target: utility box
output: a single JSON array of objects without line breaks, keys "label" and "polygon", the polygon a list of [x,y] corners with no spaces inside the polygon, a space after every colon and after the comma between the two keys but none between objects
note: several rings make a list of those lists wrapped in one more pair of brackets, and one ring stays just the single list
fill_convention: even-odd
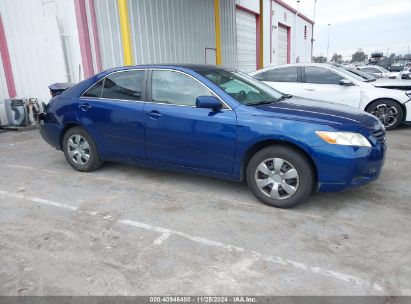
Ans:
[{"label": "utility box", "polygon": [[26,126],[26,108],[25,110],[26,103],[26,99],[6,99],[5,101],[5,105],[7,117],[10,126],[19,127]]},{"label": "utility box", "polygon": [[3,126],[7,126],[9,124],[6,112],[5,101],[4,99],[0,99],[0,127]]}]

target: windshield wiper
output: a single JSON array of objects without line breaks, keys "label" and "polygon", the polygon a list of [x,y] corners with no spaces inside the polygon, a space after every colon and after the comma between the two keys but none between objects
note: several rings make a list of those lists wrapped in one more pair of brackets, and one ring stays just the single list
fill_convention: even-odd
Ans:
[{"label": "windshield wiper", "polygon": [[265,100],[254,103],[250,103],[247,105],[253,105],[251,106],[258,105],[270,104],[276,102],[277,102],[277,100],[273,99],[275,100]]},{"label": "windshield wiper", "polygon": [[294,95],[287,94],[283,94],[282,96],[277,99],[269,100],[265,100],[254,103],[247,104],[252,106],[256,105],[260,105],[269,104],[280,101],[294,97],[292,96]]},{"label": "windshield wiper", "polygon": [[291,98],[294,96],[290,94],[284,94],[279,98],[278,97],[277,101],[280,101]]}]

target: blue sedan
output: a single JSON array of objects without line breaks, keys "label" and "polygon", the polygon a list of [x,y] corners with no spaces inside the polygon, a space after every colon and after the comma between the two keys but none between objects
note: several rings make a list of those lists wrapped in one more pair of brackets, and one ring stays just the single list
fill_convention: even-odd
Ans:
[{"label": "blue sedan", "polygon": [[263,202],[271,206],[286,208],[294,206],[305,200],[314,191],[338,191],[364,185],[378,178],[382,168],[386,148],[384,127],[374,116],[347,107],[306,100],[283,94],[240,72],[209,65],[148,65],[117,68],[104,71],[62,92],[52,98],[41,117],[41,135],[50,145],[64,152],[66,160],[76,171],[95,171],[106,161],[115,161],[143,165],[155,168],[195,173],[237,181],[246,180],[253,193]]}]

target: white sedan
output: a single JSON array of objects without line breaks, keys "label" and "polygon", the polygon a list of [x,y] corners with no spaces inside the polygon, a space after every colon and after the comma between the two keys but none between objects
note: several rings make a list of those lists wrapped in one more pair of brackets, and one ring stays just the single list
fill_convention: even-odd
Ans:
[{"label": "white sedan", "polygon": [[342,68],[327,64],[311,63],[305,64],[292,64],[273,66],[268,67],[249,74],[257,79],[284,93],[288,93],[300,97],[308,98],[346,105],[366,111],[378,117],[387,129],[393,129],[403,122],[411,122],[411,91],[383,88],[375,86],[374,81],[365,79],[357,75]]},{"label": "white sedan", "polygon": [[367,65],[369,66],[365,66],[357,67],[358,70],[371,74],[379,78],[398,79],[409,79],[410,77],[410,72],[408,71],[395,72],[391,72],[384,68],[380,66],[376,65]]}]

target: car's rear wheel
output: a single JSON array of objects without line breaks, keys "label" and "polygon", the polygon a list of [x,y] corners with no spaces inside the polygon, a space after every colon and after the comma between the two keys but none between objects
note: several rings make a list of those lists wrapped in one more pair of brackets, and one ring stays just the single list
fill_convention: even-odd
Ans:
[{"label": "car's rear wheel", "polygon": [[297,205],[305,200],[312,192],[315,181],[314,171],[311,164],[305,155],[293,148],[282,145],[276,145],[267,147],[257,152],[249,161],[246,171],[247,182],[254,195],[264,203],[273,207],[286,208],[290,208]]},{"label": "car's rear wheel", "polygon": [[87,172],[95,170],[101,167],[103,163],[100,159],[98,153],[96,145],[93,139],[83,128],[79,127],[73,127],[66,132],[63,139],[63,148],[65,156],[67,161],[75,170],[83,172]]},{"label": "car's rear wheel", "polygon": [[400,125],[403,119],[403,111],[400,105],[396,102],[392,100],[388,99],[382,99],[373,102],[368,106],[366,110],[371,114],[377,117],[384,125],[387,130],[391,130],[394,129]]}]

